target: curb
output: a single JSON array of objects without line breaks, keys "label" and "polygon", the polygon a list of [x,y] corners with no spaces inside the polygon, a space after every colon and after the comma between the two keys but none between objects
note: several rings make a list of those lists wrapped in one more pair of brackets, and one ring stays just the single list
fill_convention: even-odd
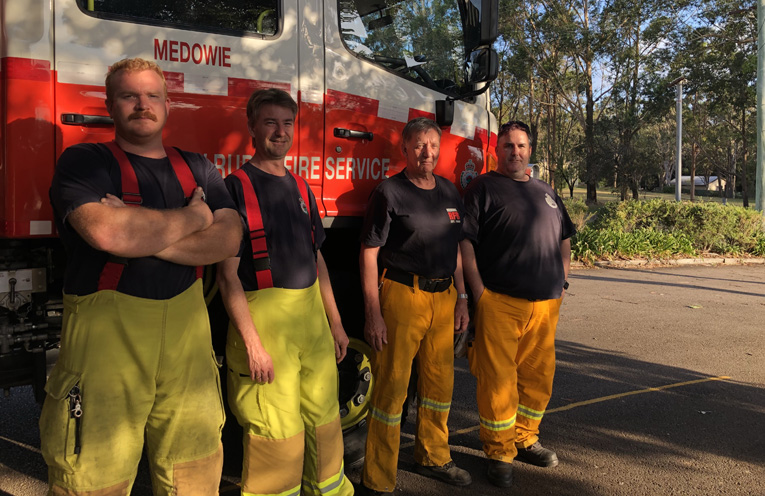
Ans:
[{"label": "curb", "polygon": [[596,261],[591,265],[587,265],[581,262],[575,261],[571,261],[571,269],[606,268],[626,268],[649,267],[701,266],[732,265],[765,265],[765,258],[722,257],[704,258],[663,259],[642,259],[620,260],[610,260]]}]

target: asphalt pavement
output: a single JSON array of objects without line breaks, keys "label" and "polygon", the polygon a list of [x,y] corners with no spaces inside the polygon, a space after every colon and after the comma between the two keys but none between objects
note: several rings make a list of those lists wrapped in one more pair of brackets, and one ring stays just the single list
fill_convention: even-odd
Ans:
[{"label": "asphalt pavement", "polygon": [[[513,488],[495,488],[485,478],[485,461],[478,435],[474,380],[464,359],[456,361],[455,390],[450,419],[450,442],[454,460],[473,474],[473,485],[458,489],[413,473],[414,411],[403,428],[396,495],[593,495],[765,495],[765,266],[716,266],[574,270],[569,278],[571,286],[564,300],[557,338],[558,363],[552,400],[542,423],[541,443],[559,453],[560,465],[549,470],[515,463]],[[8,398],[0,398],[0,495],[29,496],[45,494],[45,466],[39,452],[38,409],[28,388],[16,388]],[[133,495],[151,495],[145,463],[141,465]],[[225,475],[221,495],[237,495],[235,472]],[[352,481],[359,481],[359,466],[346,468]],[[236,460],[229,458],[226,466],[236,466]]]}]

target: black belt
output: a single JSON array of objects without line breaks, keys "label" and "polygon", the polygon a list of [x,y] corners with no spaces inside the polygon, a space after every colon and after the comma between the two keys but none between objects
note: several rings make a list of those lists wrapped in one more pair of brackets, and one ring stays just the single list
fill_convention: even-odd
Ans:
[{"label": "black belt", "polygon": [[[451,287],[452,282],[452,278],[436,279],[429,279],[418,276],[418,287],[425,292],[438,293],[445,291]],[[414,274],[389,268],[385,270],[383,277],[410,287],[414,287]]]}]

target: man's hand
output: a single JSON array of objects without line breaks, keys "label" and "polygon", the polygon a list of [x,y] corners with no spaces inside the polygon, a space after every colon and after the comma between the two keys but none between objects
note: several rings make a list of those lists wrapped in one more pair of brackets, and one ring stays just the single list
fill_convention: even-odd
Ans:
[{"label": "man's hand", "polygon": [[251,380],[260,384],[272,383],[275,375],[272,360],[270,356],[261,344],[250,346],[247,347],[248,365],[249,367]]},{"label": "man's hand", "polygon": [[382,351],[383,345],[387,345],[387,328],[381,314],[378,314],[371,318],[367,317],[365,324],[364,333],[367,343],[376,351]]},{"label": "man's hand", "polygon": [[454,321],[455,334],[460,334],[466,331],[468,326],[469,320],[469,315],[467,302],[467,298],[458,298],[455,306]]},{"label": "man's hand", "polygon": [[204,190],[200,187],[196,187],[186,207],[198,214],[204,226],[199,229],[199,231],[206,229],[213,224],[214,218],[213,214],[209,207],[204,200]]},{"label": "man's hand", "polygon": [[346,356],[349,339],[341,323],[337,322],[335,325],[331,326],[331,330],[334,342],[336,360],[339,364]]},{"label": "man's hand", "polygon": [[105,197],[100,200],[101,204],[116,208],[125,207],[126,205],[120,198],[114,195],[107,193]]}]

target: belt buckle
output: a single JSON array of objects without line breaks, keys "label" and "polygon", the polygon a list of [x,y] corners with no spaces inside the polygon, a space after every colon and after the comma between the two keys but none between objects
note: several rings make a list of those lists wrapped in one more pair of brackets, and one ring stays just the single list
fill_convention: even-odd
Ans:
[{"label": "belt buckle", "polygon": [[420,289],[427,292],[435,292],[436,286],[438,282],[436,280],[430,279],[419,279],[418,281],[419,283]]}]

